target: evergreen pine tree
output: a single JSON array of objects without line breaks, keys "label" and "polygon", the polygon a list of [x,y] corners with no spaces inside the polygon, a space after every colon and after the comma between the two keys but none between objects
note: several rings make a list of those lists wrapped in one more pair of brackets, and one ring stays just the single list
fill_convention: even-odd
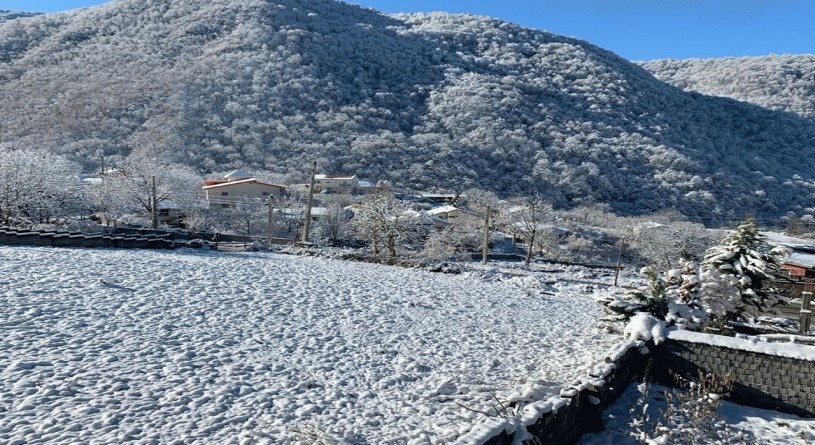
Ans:
[{"label": "evergreen pine tree", "polygon": [[757,230],[755,221],[751,216],[718,245],[708,250],[704,260],[705,266],[723,275],[731,275],[735,278],[741,301],[726,314],[728,318],[740,318],[749,320],[766,313],[777,305],[787,303],[774,287],[774,274],[779,268],[779,257],[783,251],[777,248],[772,250],[764,238]]}]

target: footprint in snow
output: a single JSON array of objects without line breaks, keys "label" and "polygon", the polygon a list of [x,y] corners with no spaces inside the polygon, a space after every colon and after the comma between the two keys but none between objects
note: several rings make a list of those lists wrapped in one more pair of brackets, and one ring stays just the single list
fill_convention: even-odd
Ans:
[{"label": "footprint in snow", "polygon": [[440,395],[453,396],[457,391],[457,387],[453,381],[449,380],[445,380],[436,388],[435,392]]}]

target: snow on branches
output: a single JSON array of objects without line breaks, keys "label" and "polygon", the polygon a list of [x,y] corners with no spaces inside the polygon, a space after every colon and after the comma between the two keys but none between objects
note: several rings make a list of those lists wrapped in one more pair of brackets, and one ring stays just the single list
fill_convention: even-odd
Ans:
[{"label": "snow on branches", "polygon": [[724,275],[695,263],[682,260],[679,269],[672,269],[660,274],[648,267],[642,269],[641,273],[647,280],[646,285],[639,289],[620,295],[611,295],[602,297],[597,301],[606,308],[608,315],[603,321],[625,321],[631,319],[638,313],[645,312],[662,321],[668,326],[679,326],[690,329],[701,329],[713,321],[721,319],[736,309],[739,299],[737,284],[732,275]]},{"label": "snow on branches", "polygon": [[751,319],[769,311],[780,304],[786,304],[786,300],[774,286],[774,275],[779,269],[779,258],[785,251],[780,248],[771,248],[757,229],[753,218],[749,218],[725,238],[719,245],[709,249],[703,262],[707,268],[724,275],[731,275],[735,280],[735,285],[738,290],[739,298],[734,307],[727,309],[728,318],[736,318]]},{"label": "snow on branches", "polygon": [[678,326],[690,329],[701,329],[710,324],[720,324],[730,320],[750,320],[768,311],[775,306],[786,303],[786,299],[774,287],[774,274],[778,269],[778,258],[784,251],[770,248],[756,229],[754,220],[748,219],[718,245],[708,250],[702,265],[687,261],[681,261],[679,269],[672,269],[659,274],[650,267],[643,268],[641,272],[648,282],[640,289],[620,295],[609,295],[601,297],[598,302],[606,308],[608,315],[603,321],[627,321],[640,312],[647,313],[669,326]]}]

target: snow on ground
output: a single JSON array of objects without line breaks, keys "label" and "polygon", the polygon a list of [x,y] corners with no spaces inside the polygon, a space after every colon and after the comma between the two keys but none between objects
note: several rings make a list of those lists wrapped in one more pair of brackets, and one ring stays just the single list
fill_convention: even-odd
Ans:
[{"label": "snow on ground", "polygon": [[[744,406],[724,401],[717,411],[728,424],[752,434],[749,443],[789,445],[809,444],[815,441],[815,421],[811,419],[803,419],[794,415]],[[599,433],[584,435],[577,445],[634,445],[640,443],[629,437],[631,429],[628,424],[631,419],[630,409],[636,405],[639,394],[636,384],[632,384],[615,403],[608,407],[603,413],[605,430]],[[662,411],[666,408],[665,398],[660,395],[669,388],[654,384],[649,390],[649,415],[652,422],[658,420]]]},{"label": "snow on ground", "polygon": [[330,443],[332,439],[361,444],[402,443],[441,443],[455,439],[486,418],[473,410],[491,411],[493,393],[503,401],[524,392],[546,398],[604,355],[620,338],[602,334],[593,328],[602,312],[584,283],[547,285],[545,293],[538,293],[520,278],[508,281],[479,279],[474,275],[445,275],[376,265],[266,253],[228,254],[189,250],[173,252],[102,249],[84,250],[0,246],[0,443]]},{"label": "snow on ground", "polygon": [[812,245],[815,241],[811,239],[791,236],[782,233],[776,232],[766,231],[762,231],[761,235],[765,236],[768,242],[775,244],[807,245]]}]

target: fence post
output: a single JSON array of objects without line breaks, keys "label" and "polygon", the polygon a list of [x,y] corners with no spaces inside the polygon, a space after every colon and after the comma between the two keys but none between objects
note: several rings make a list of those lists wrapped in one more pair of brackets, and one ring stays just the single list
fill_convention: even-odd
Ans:
[{"label": "fence post", "polygon": [[810,328],[811,320],[811,306],[812,292],[805,291],[801,293],[802,299],[800,315],[800,324],[799,328],[800,332],[805,334],[809,332]]}]

